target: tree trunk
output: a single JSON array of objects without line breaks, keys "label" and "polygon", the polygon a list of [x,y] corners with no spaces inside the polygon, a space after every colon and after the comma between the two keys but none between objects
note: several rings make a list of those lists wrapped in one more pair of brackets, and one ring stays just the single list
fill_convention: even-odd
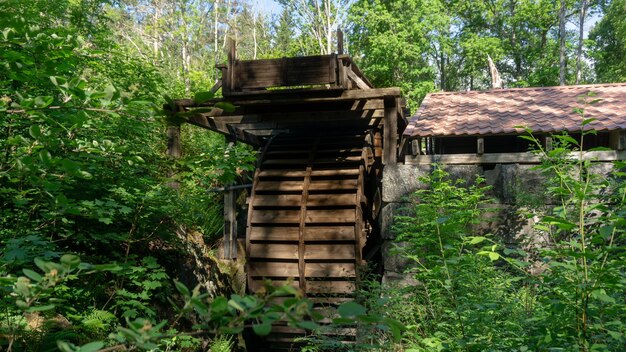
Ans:
[{"label": "tree trunk", "polygon": [[582,56],[583,52],[584,30],[584,26],[587,9],[587,0],[581,0],[581,5],[579,17],[579,33],[577,53],[576,64],[576,84],[580,84],[582,77]]},{"label": "tree trunk", "polygon": [[566,0],[560,0],[559,21],[559,38],[560,42],[559,49],[560,56],[559,59],[559,84],[562,86],[566,84],[566,57],[565,52],[566,34],[565,30],[566,20]]}]

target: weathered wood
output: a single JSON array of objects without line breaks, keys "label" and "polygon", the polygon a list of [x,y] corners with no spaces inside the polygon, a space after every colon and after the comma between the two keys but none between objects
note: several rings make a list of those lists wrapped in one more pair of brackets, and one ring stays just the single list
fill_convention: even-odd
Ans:
[{"label": "weathered wood", "polygon": [[619,151],[625,150],[626,148],[626,131],[611,131],[609,134],[609,144],[612,150],[613,149]]},{"label": "weathered wood", "polygon": [[320,278],[332,278],[353,277],[356,275],[356,271],[354,263],[306,263],[305,274],[307,277]]},{"label": "weathered wood", "polygon": [[[452,165],[455,164],[495,164],[504,163],[537,164],[541,162],[541,156],[528,152],[519,152],[517,153],[487,153],[482,155],[470,154],[449,154],[429,155],[407,156],[405,159],[405,164],[429,164],[436,163]],[[583,160],[598,161],[607,161],[626,160],[626,151],[585,151],[583,154]],[[574,152],[569,155],[571,159],[579,159],[579,152]]]},{"label": "weathered wood", "polygon": [[304,258],[308,260],[310,259],[321,260],[337,260],[338,258],[341,260],[351,260],[355,259],[355,252],[353,244],[336,244],[308,244],[306,245]]},{"label": "weathered wood", "polygon": [[356,288],[355,282],[351,281],[319,281],[307,280],[307,286],[308,292],[313,294],[317,293],[324,294],[348,294],[354,292]]},{"label": "weathered wood", "polygon": [[263,277],[267,278],[276,277],[291,277],[296,278],[299,276],[298,269],[298,263],[294,262],[254,262],[249,266],[251,273],[251,277]]},{"label": "weathered wood", "polygon": [[[301,199],[301,195],[293,194],[274,194],[268,195],[262,194],[256,196],[254,201],[253,206],[257,207],[293,207],[300,206]],[[339,194],[335,195],[317,194],[309,194],[307,201],[307,207],[336,206],[351,206],[356,205],[355,195],[351,194]]]},{"label": "weathered wood", "polygon": [[238,79],[235,83],[234,90],[241,91],[241,90],[285,86],[317,85],[328,84],[336,84],[336,75],[329,76],[329,72],[332,65],[331,61],[336,60],[335,56],[329,55],[322,56],[312,56],[276,59],[252,60],[237,60]]},{"label": "weathered wood", "polygon": [[[304,236],[305,242],[318,241],[343,241],[354,240],[355,236],[354,226],[317,226],[313,227],[309,226],[305,228]],[[298,241],[298,227],[282,227],[275,225],[276,226],[259,227],[257,226],[250,229],[249,235],[251,240],[256,241]]]},{"label": "weathered wood", "polygon": [[356,84],[358,88],[363,89],[371,89],[370,85],[369,87],[360,77],[358,77],[351,69],[347,71],[347,73],[348,77]]},{"label": "weathered wood", "polygon": [[307,213],[305,218],[307,223],[315,223],[319,224],[332,223],[352,223],[356,221],[354,214],[354,209],[310,209]]},{"label": "weathered wood", "polygon": [[299,258],[298,243],[291,244],[273,243],[251,243],[250,254],[250,258],[259,258],[282,259],[289,259],[296,260]]},{"label": "weathered wood", "polygon": [[478,138],[477,139],[477,154],[480,155],[484,154],[485,149],[485,145],[484,138],[480,137]]},{"label": "weathered wood", "polygon": [[182,154],[181,141],[181,125],[169,125],[167,128],[167,155],[175,158],[179,158]]},{"label": "weathered wood", "polygon": [[344,54],[344,37],[343,32],[342,30],[338,28],[336,32],[337,38],[337,54],[342,55]]},{"label": "weathered wood", "polygon": [[391,165],[397,163],[397,144],[398,140],[397,125],[397,121],[398,111],[396,97],[394,96],[389,96],[384,99],[385,105],[385,112],[383,136],[383,152],[382,161],[384,165]]}]

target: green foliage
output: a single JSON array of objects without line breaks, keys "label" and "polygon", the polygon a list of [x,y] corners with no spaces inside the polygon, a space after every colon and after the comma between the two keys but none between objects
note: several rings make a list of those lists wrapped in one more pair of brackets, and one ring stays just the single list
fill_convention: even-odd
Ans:
[{"label": "green foliage", "polygon": [[[472,185],[463,180],[454,180],[441,168],[435,167],[431,175],[420,180],[427,187],[413,194],[413,202],[407,216],[396,217],[396,230],[402,254],[415,262],[413,273],[418,285],[401,290],[390,296],[390,306],[400,314],[401,319],[408,327],[411,334],[405,334],[407,344],[415,351],[446,350],[464,350],[480,351],[497,346],[501,350],[508,350],[521,345],[519,337],[524,331],[524,300],[514,289],[514,277],[495,268],[492,263],[500,260],[499,245],[487,236],[474,236],[475,226],[485,220],[487,199],[485,195],[487,188],[478,186],[483,180],[478,177]],[[405,310],[407,304],[411,309]]]},{"label": "green foliage", "polygon": [[623,59],[626,55],[626,2],[623,0],[615,0],[606,3],[605,15],[593,29],[590,34],[590,46],[593,48],[592,55],[595,61],[594,66],[599,82],[622,82],[626,81],[626,64]]},{"label": "green foliage", "polygon": [[[623,238],[626,225],[624,218],[626,207],[626,190],[623,180],[623,162],[618,162],[614,171],[608,176],[595,172],[593,162],[582,158],[586,136],[597,133],[587,127],[594,120],[585,118],[583,109],[575,109],[581,116],[580,140],[565,135],[555,136],[559,142],[553,150],[544,150],[533,136],[529,137],[538,145],[539,152],[543,157],[543,163],[538,167],[548,179],[548,192],[559,205],[546,214],[537,228],[549,238],[548,248],[541,248],[536,254],[544,264],[540,282],[538,286],[538,303],[543,304],[544,310],[536,310],[536,320],[542,323],[534,326],[532,332],[539,340],[538,347],[568,346],[572,349],[598,351],[618,350],[624,345],[626,328],[622,323],[626,315],[623,304],[626,285],[626,276],[623,269],[626,263],[622,254],[625,248]],[[583,97],[585,106],[596,101],[589,97]]]},{"label": "green foliage", "polygon": [[[404,336],[404,345],[415,351],[482,350],[529,351],[618,351],[624,347],[625,325],[624,295],[626,283],[623,234],[626,229],[626,188],[623,181],[625,164],[620,161],[609,175],[599,174],[593,162],[584,158],[585,137],[596,132],[588,128],[593,119],[584,118],[584,109],[575,109],[582,116],[579,140],[565,134],[555,135],[552,150],[543,150],[540,141],[530,134],[524,137],[536,144],[535,150],[544,158],[538,168],[545,177],[547,196],[555,206],[547,211],[541,206],[532,210],[534,214],[544,214],[522,249],[514,244],[504,246],[488,235],[481,235],[474,226],[485,220],[484,189],[449,179],[445,172],[436,167],[431,176],[421,179],[426,188],[416,192],[406,216],[396,217],[400,253],[414,261],[413,273],[416,284],[397,291],[385,290],[389,298],[384,308],[395,313],[408,329]],[[582,103],[593,104],[593,98],[585,97]]]}]

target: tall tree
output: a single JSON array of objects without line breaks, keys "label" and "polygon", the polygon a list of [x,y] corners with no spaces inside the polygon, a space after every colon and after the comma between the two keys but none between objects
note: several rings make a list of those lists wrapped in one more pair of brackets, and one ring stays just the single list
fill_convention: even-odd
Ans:
[{"label": "tall tree", "polygon": [[626,82],[626,40],[626,0],[614,0],[604,7],[605,16],[600,20],[592,30],[590,34],[590,38],[593,43],[591,56],[594,60],[594,66],[598,81],[603,82]]}]

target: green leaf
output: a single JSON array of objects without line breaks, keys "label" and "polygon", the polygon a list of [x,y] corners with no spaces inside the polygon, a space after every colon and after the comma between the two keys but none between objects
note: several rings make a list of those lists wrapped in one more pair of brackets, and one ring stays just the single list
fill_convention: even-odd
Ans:
[{"label": "green leaf", "polygon": [[236,107],[232,104],[227,102],[219,102],[215,104],[215,107],[219,108],[225,111],[230,113],[235,111]]},{"label": "green leaf", "polygon": [[339,306],[338,311],[342,318],[343,317],[347,317],[361,315],[366,313],[366,308],[361,305],[355,302],[351,301],[349,302],[343,303],[343,304]]},{"label": "green leaf", "polygon": [[185,297],[190,297],[191,295],[191,294],[188,288],[182,283],[176,280],[174,282],[175,286],[179,293]]},{"label": "green leaf", "polygon": [[79,348],[77,352],[94,352],[98,351],[104,347],[104,343],[99,341],[95,341],[84,345]]},{"label": "green leaf", "polygon": [[25,275],[30,279],[37,282],[40,282],[43,278],[41,275],[32,270],[28,269],[24,269],[22,270],[24,274]]},{"label": "green leaf", "polygon": [[195,103],[200,104],[204,103],[214,98],[214,96],[215,96],[213,92],[199,92],[195,94],[193,99]]},{"label": "green leaf", "polygon": [[469,242],[470,245],[472,245],[480,243],[486,240],[487,240],[487,238],[482,236],[473,236]]},{"label": "green leaf", "polygon": [[272,326],[270,323],[264,321],[260,324],[254,324],[253,326],[253,330],[256,335],[261,336],[266,336],[271,332]]},{"label": "green leaf", "polygon": [[68,343],[64,341],[57,341],[57,347],[63,352],[76,352],[76,350],[75,346]]},{"label": "green leaf", "polygon": [[491,261],[495,261],[499,259],[500,258],[500,254],[496,252],[489,252],[489,254],[488,255],[491,260]]},{"label": "green leaf", "polygon": [[47,107],[52,104],[52,103],[54,100],[54,98],[50,96],[39,96],[34,99],[34,107],[37,108],[43,108]]},{"label": "green leaf", "polygon": [[27,309],[27,312],[39,312],[51,310],[55,308],[55,305],[53,304],[47,304],[49,305],[37,306],[31,307]]},{"label": "green leaf", "polygon": [[309,330],[314,330],[318,328],[320,326],[316,323],[311,321],[299,321],[298,323],[297,321],[297,326],[304,329]]},{"label": "green leaf", "polygon": [[34,124],[29,127],[29,134],[32,138],[37,139],[38,139],[43,136],[40,128],[39,125],[35,124]]},{"label": "green leaf", "polygon": [[582,123],[582,126],[585,126],[591,123],[592,122],[597,120],[597,118],[586,118],[588,119],[584,119]]},{"label": "green leaf", "polygon": [[80,257],[76,255],[70,254],[65,254],[60,258],[60,262],[71,269],[75,269],[76,268],[80,265],[81,261]]}]

